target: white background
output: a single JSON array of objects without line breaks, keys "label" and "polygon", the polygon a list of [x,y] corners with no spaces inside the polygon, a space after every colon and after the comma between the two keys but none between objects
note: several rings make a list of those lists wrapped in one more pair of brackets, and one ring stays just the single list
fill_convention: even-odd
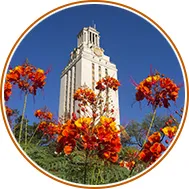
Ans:
[{"label": "white background", "polygon": [[[20,0],[8,0],[4,1],[0,1],[0,71],[2,75],[2,70],[7,57],[14,43],[21,34],[32,22],[45,13],[55,8],[71,1],[66,0],[62,1],[58,0],[47,0],[43,1],[35,0],[30,1]],[[57,189],[61,188],[73,188],[55,181],[42,174],[29,164],[18,151],[12,142],[7,132],[2,119],[2,115],[0,115],[0,171],[1,175],[0,184],[0,188],[18,188],[22,189],[39,188],[44,188],[48,189],[53,187]],[[189,14],[186,0],[174,0],[170,1],[160,0],[137,0],[133,1],[127,0],[116,0],[118,2],[126,4],[146,14],[159,24],[173,40],[180,52],[185,64],[187,71],[189,68],[189,53],[188,49],[189,36],[188,38],[189,30],[187,27]],[[188,145],[189,143],[188,139],[189,133],[189,117],[177,143],[165,159],[155,168],[144,176],[132,182],[116,188],[122,188],[127,187],[127,189],[146,188],[180,188],[184,189],[189,187],[188,175],[189,167],[189,149]]]}]

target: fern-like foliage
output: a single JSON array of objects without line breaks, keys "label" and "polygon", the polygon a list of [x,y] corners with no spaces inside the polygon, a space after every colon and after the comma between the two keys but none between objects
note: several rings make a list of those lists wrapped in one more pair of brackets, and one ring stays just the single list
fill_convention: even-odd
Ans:
[{"label": "fern-like foliage", "polygon": [[[47,146],[37,146],[31,143],[25,150],[29,157],[36,163],[45,170],[54,175],[64,180],[76,183],[83,184],[93,185],[106,184],[114,183],[123,180],[127,179],[130,171],[125,168],[120,167],[118,164],[110,163],[112,162],[102,160],[102,159],[95,155],[88,159],[85,165],[85,153],[82,151],[74,151],[71,155],[67,156],[62,154],[58,156],[53,153],[52,149]],[[85,169],[87,170],[85,176]]]}]

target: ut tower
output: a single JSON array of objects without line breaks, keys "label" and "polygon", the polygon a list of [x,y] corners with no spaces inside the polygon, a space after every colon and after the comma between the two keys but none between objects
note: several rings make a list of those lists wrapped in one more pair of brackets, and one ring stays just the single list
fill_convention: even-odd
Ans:
[{"label": "ut tower", "polygon": [[[95,91],[95,85],[98,80],[108,75],[117,79],[117,71],[116,65],[110,62],[110,57],[104,54],[104,50],[100,46],[100,36],[98,32],[95,27],[85,27],[77,34],[77,47],[70,53],[70,57],[69,61],[67,65],[63,70],[61,76],[60,90],[59,109],[59,117],[66,119],[70,117],[72,113],[77,111],[77,103],[74,101],[73,96],[74,92],[81,86],[87,86]],[[113,106],[115,111],[114,116],[118,124],[120,123],[119,104],[118,90],[116,91],[111,90],[111,103]]]}]

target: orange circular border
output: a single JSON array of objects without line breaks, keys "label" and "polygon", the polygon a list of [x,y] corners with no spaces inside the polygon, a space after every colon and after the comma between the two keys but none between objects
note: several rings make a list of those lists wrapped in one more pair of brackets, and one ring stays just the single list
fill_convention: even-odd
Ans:
[{"label": "orange circular border", "polygon": [[6,60],[5,67],[4,65],[1,81],[0,87],[1,91],[3,91],[3,84],[5,72],[7,66],[10,58],[15,48],[19,43],[22,38],[36,23],[40,21],[48,15],[52,13],[67,7],[68,8],[73,5],[79,5],[87,3],[95,2],[96,3],[101,3],[120,6],[122,7],[130,10],[137,13],[155,25],[166,37],[173,47],[177,54],[182,65],[186,83],[186,97],[185,112],[180,130],[172,144],[160,160],[150,167],[150,168],[139,175],[134,177],[127,181],[127,180],[120,183],[117,183],[106,186],[87,186],[71,183],[65,182],[67,181],[60,180],[47,173],[34,164],[22,151],[13,137],[10,132],[8,123],[6,121],[6,116],[3,110],[4,105],[2,92],[0,95],[2,114],[4,122],[5,122],[6,128],[11,139],[14,144],[18,150],[27,161],[40,172],[54,180],[67,185],[80,188],[107,188],[119,186],[130,182],[137,179],[150,171],[162,161],[167,155],[173,147],[177,141],[180,135],[187,117],[188,107],[188,96],[189,92],[188,83],[188,79],[185,66],[181,56],[176,46],[172,40],[164,30],[153,20],[143,13],[133,8],[123,4],[115,2],[103,0],[82,0],[84,1],[79,1],[66,4],[58,7],[50,11],[43,15],[32,23],[21,35],[17,40],[13,46]]}]

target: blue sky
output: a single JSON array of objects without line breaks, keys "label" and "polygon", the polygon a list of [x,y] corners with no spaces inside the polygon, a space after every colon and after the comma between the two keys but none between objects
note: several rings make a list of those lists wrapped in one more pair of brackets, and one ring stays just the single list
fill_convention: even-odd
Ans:
[{"label": "blue sky", "polygon": [[[142,103],[142,108],[141,110],[138,102],[131,106],[135,101],[135,88],[130,82],[129,77],[132,76],[136,82],[139,82],[149,75],[150,69],[150,64],[151,66],[172,79],[178,84],[183,82],[183,77],[179,63],[170,45],[157,29],[141,17],[123,9],[118,8],[106,5],[84,5],[66,9],[55,14],[45,19],[34,28],[28,34],[22,41],[16,50],[12,58],[10,65],[12,67],[23,63],[26,57],[30,63],[38,67],[46,70],[51,66],[51,71],[48,76],[46,85],[43,91],[39,91],[35,99],[30,95],[28,99],[26,115],[31,122],[36,120],[33,115],[34,111],[46,105],[57,117],[58,113],[60,86],[60,76],[61,72],[68,62],[70,53],[76,46],[77,41],[76,36],[82,28],[92,25],[93,19],[101,36],[101,47],[105,50],[105,54],[110,56],[112,62],[115,63],[118,69],[118,77],[121,83],[119,93],[120,101],[121,123],[124,124],[134,119],[140,121],[148,113],[152,111],[147,105],[146,101]],[[158,110],[158,114],[167,115],[182,107],[184,103],[184,87],[182,87],[176,104],[172,104],[171,109],[166,109],[162,108]],[[21,112],[23,105],[23,95],[15,88],[8,104],[12,108],[18,108]]]}]

